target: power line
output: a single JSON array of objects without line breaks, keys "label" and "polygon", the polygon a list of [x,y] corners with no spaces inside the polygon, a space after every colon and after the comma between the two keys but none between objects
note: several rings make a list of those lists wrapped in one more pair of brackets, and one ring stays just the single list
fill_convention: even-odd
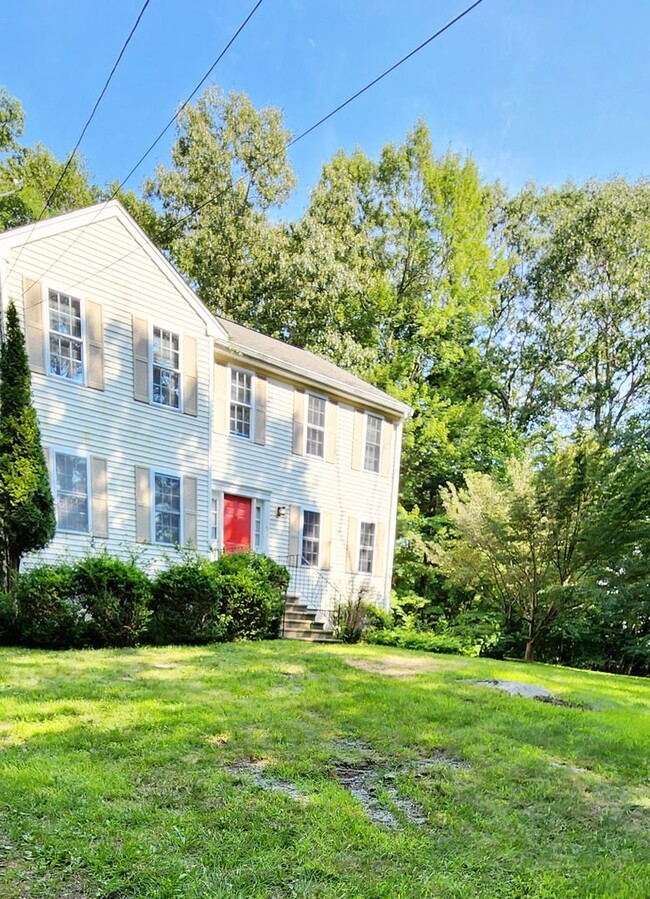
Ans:
[{"label": "power line", "polygon": [[89,126],[90,125],[116,71],[127,48],[151,0],[145,0],[136,20],[119,53],[117,58],[105,83],[84,126],[72,152],[69,156],[67,161],[53,189],[48,197],[44,206],[36,221],[40,221],[42,217],[49,207],[73,160]]},{"label": "power line", "polygon": [[[151,0],[145,0],[135,22],[121,48],[116,60],[83,128],[80,135],[61,172],[41,211],[33,224],[28,240],[32,237],[34,226],[40,221],[47,210],[70,167],[85,134],[92,121],[127,48]],[[22,244],[15,261],[9,270],[0,288],[0,292],[18,262],[25,244]]]},{"label": "power line", "polygon": [[[118,184],[109,196],[108,201],[114,199],[130,178],[152,151],[190,102],[214,70],[251,19],[264,0],[258,0],[207,71],[155,139],[129,172]],[[99,212],[87,225],[82,228],[68,245],[40,276],[41,280],[73,246],[77,242],[84,230],[94,222]]]},{"label": "power line", "polygon": [[[475,1],[407,54],[328,113],[287,143],[282,149],[264,159],[263,164],[276,158],[323,124],[420,51],[447,31],[481,4],[484,0]],[[186,214],[166,228],[158,236],[159,240],[166,237],[186,221],[208,206],[225,196],[226,191],[221,191],[217,194],[213,195],[192,209]],[[88,280],[88,278],[98,275],[132,255],[136,250],[132,250],[107,264],[93,273],[70,285],[67,289],[71,290]]]}]

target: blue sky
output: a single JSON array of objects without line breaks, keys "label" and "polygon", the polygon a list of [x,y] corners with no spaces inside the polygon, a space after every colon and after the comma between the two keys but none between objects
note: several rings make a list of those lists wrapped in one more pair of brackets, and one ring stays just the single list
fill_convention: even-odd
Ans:
[{"label": "blue sky", "polygon": [[[475,11],[291,151],[300,187],[286,214],[297,216],[325,161],[339,148],[351,151],[357,146],[375,156],[387,141],[400,141],[421,115],[428,122],[437,153],[449,148],[472,155],[485,179],[499,178],[514,190],[530,179],[546,184],[621,174],[633,180],[648,173],[650,78],[650,4],[637,0],[485,0]],[[227,90],[244,90],[255,104],[281,107],[288,127],[299,133],[407,52],[469,4],[469,0],[265,0],[212,78]],[[27,116],[26,142],[42,141],[62,158],[72,148],[124,40],[142,6],[142,0],[25,0],[1,4],[0,29],[4,39],[0,67],[0,83],[22,102]],[[98,184],[124,176],[212,62],[253,5],[253,0],[152,0],[80,148],[88,167]],[[167,162],[171,137],[162,142],[127,186],[136,188],[158,161]]]}]

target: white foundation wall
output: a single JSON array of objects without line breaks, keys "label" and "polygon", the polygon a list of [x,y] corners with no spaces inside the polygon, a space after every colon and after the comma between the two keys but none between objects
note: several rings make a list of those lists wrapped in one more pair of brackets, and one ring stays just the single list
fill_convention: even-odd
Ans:
[{"label": "white foundation wall", "polygon": [[[46,549],[28,559],[27,564],[35,558],[51,561],[105,548],[109,553],[124,556],[135,553],[143,565],[157,567],[176,554],[173,547],[136,543],[135,466],[144,466],[166,473],[197,479],[197,549],[209,552],[211,377],[213,337],[206,334],[206,325],[181,292],[115,217],[28,243],[4,257],[4,269],[8,274],[2,302],[13,299],[22,315],[23,276],[42,282],[44,323],[47,319],[47,288],[102,304],[104,339],[104,390],[95,390],[61,377],[32,373],[32,389],[44,447],[101,457],[107,462],[109,536],[105,539],[59,531]],[[198,381],[196,417],[166,407],[135,401],[132,318],[134,314],[172,332],[196,338]]]}]

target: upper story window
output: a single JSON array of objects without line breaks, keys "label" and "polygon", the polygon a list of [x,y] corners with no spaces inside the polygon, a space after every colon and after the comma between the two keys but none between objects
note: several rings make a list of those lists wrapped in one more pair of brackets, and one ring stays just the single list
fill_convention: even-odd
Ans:
[{"label": "upper story window", "polygon": [[230,433],[239,436],[250,439],[251,435],[252,405],[252,376],[250,372],[232,369],[231,373],[230,406]]},{"label": "upper story window", "polygon": [[156,543],[171,545],[179,545],[181,541],[181,481],[179,477],[158,473],[154,473],[154,539]]},{"label": "upper story window", "polygon": [[154,403],[178,409],[180,405],[180,386],[181,382],[180,365],[180,346],[179,335],[155,326],[153,330],[152,361],[152,381],[153,385],[152,398]]},{"label": "upper story window", "polygon": [[383,420],[376,416],[367,413],[366,420],[366,429],[364,459],[364,468],[366,471],[379,472],[380,464],[382,428]]},{"label": "upper story window", "polygon": [[375,542],[375,533],[376,527],[374,523],[360,522],[359,548],[358,571],[362,573],[372,574],[373,570]]},{"label": "upper story window", "polygon": [[320,536],[321,517],[319,512],[304,510],[303,515],[301,564],[306,566],[311,565],[318,567],[319,562]]},{"label": "upper story window", "polygon": [[89,498],[88,465],[86,457],[60,452],[55,452],[55,485],[57,526],[62,530],[81,533],[89,533]]},{"label": "upper story window", "polygon": [[84,382],[84,360],[81,300],[51,289],[48,294],[49,300],[49,373],[57,375],[78,382]]},{"label": "upper story window", "polygon": [[309,394],[307,396],[307,421],[305,450],[306,454],[324,458],[325,442],[326,410],[327,402],[324,398]]}]

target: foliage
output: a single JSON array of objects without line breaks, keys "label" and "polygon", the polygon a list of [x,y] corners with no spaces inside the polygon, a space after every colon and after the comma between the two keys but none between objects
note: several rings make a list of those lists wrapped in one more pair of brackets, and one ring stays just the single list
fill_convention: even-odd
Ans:
[{"label": "foliage", "polygon": [[152,618],[147,629],[147,641],[156,644],[205,644],[222,640],[224,636],[225,624],[220,614],[221,594],[221,585],[219,577],[211,563],[196,556],[171,566],[156,577],[152,585]]},{"label": "foliage", "polygon": [[227,639],[263,639],[278,637],[284,608],[284,599],[289,581],[289,574],[285,567],[264,556],[248,553],[223,554],[212,566],[221,588],[221,612],[225,622]]},{"label": "foliage", "polygon": [[365,636],[366,642],[386,646],[392,646],[435,653],[454,654],[473,656],[479,655],[481,644],[469,643],[458,636],[444,633],[439,634],[407,627],[398,627],[389,629],[372,629]]},{"label": "foliage", "polygon": [[359,642],[365,635],[373,619],[382,623],[379,609],[366,599],[366,594],[360,590],[357,594],[340,603],[334,611],[333,620],[333,632],[335,637],[345,643],[353,644]]},{"label": "foliage", "polygon": [[76,600],[73,584],[74,570],[69,564],[62,563],[57,565],[40,564],[20,575],[14,584],[13,593],[16,606],[16,631],[19,643],[29,647],[53,649],[69,649],[84,645],[85,611]]},{"label": "foliage", "polygon": [[36,413],[31,401],[31,379],[25,344],[15,305],[11,301],[7,309],[6,331],[0,350],[0,581],[8,588],[19,571],[21,559],[27,553],[44,547],[54,535],[55,527],[54,507]]},{"label": "foliage", "polygon": [[82,611],[84,620],[83,639],[85,644],[97,647],[123,647],[135,645],[145,630],[150,616],[149,606],[151,597],[151,588],[149,580],[133,561],[126,562],[105,554],[89,556],[72,565],[71,596]]}]

